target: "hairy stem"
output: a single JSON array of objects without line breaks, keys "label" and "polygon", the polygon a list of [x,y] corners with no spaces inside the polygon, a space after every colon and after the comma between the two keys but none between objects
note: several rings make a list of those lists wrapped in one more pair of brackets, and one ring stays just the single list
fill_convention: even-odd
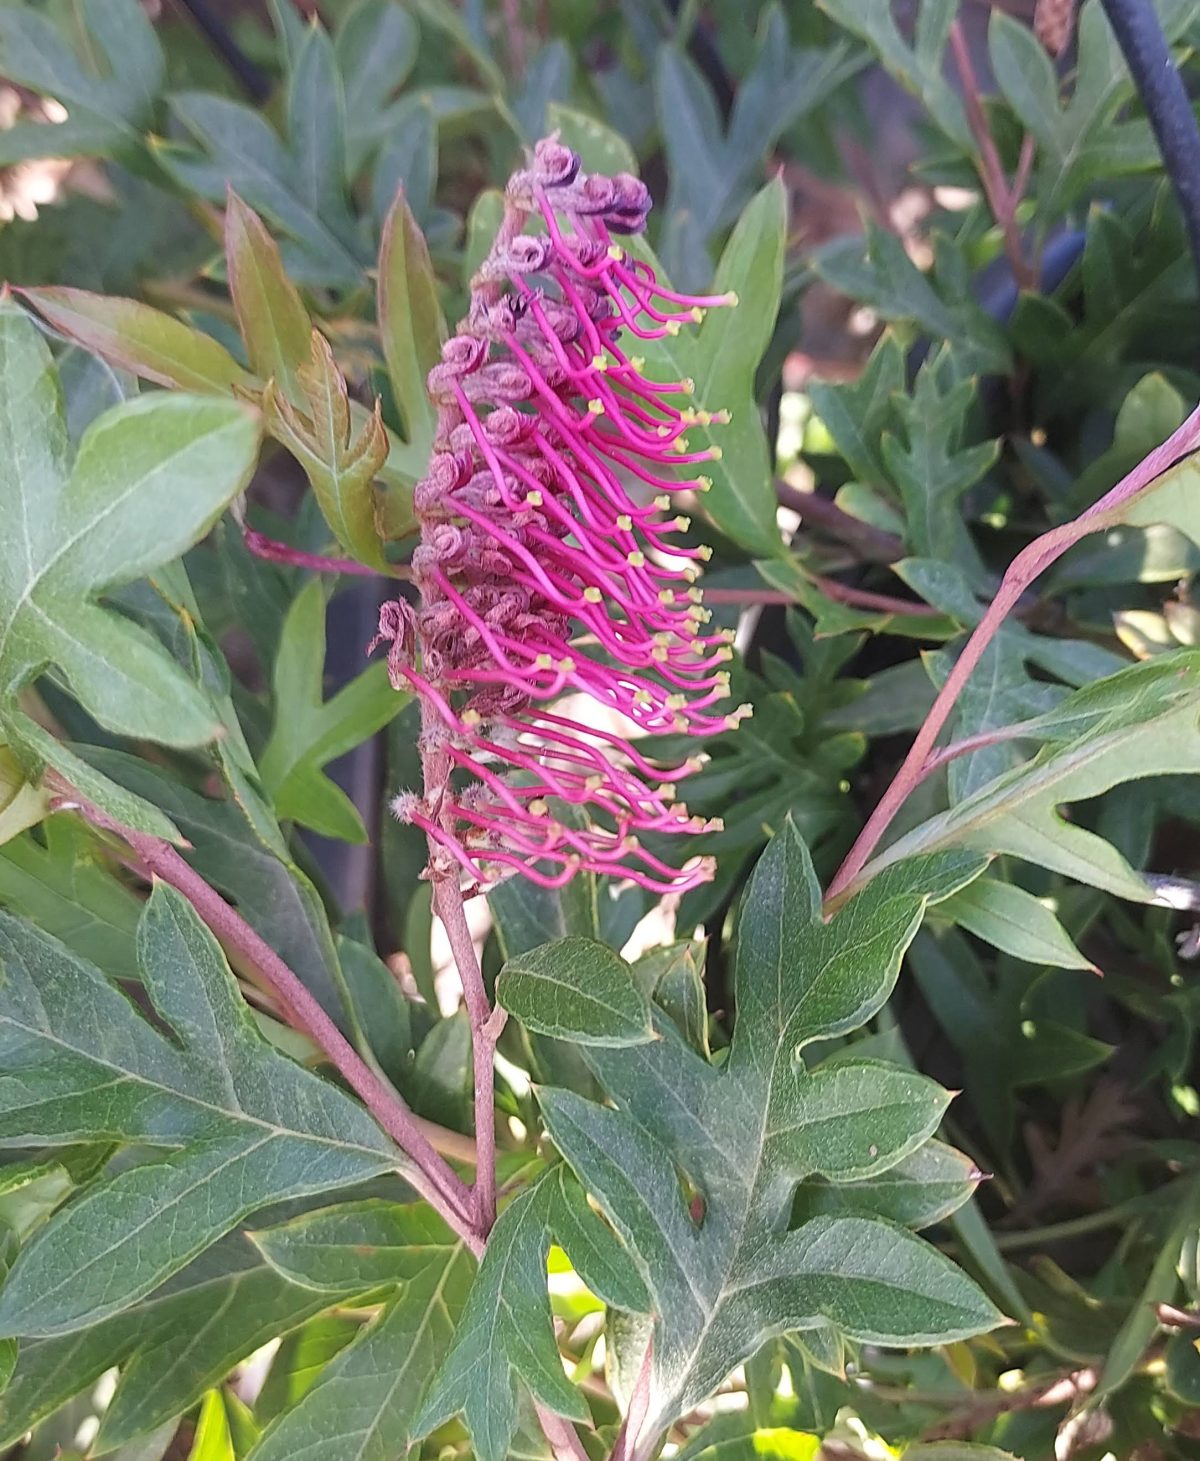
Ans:
[{"label": "hairy stem", "polygon": [[488,1233],[495,1222],[497,1200],[494,1071],[495,1048],[505,1021],[505,1012],[498,1007],[494,1011],[488,999],[481,969],[465,914],[463,893],[456,877],[438,879],[434,894],[436,910],[443,923],[460,978],[471,1026],[473,1048],[476,1173],[474,1218],[481,1231]]},{"label": "hairy stem", "polygon": [[[247,528],[242,532],[245,545],[251,553],[267,561],[324,572],[333,572],[373,578],[379,576],[379,570],[351,559],[338,558],[306,552],[271,538],[255,530]],[[407,570],[394,574],[398,577],[406,576]]]},{"label": "hairy stem", "polygon": [[1094,504],[1073,521],[1053,529],[1032,542],[1012,561],[989,607],[967,641],[898,770],[828,888],[827,903],[842,894],[857,877],[905,800],[928,773],[928,764],[937,739],[970,676],[1003,623],[1029,586],[1069,548],[1084,537],[1113,523],[1117,510],[1143,490],[1171,465],[1200,445],[1200,407],[1164,442],[1148,454],[1146,458]]},{"label": "hairy stem", "polygon": [[293,970],[206,880],[168,843],[115,822],[70,787],[62,805],[76,807],[89,822],[116,835],[132,849],[141,867],[181,892],[224,947],[239,956],[272,993],[289,1023],[312,1040],[364,1103],[379,1124],[416,1166],[404,1174],[477,1254],[482,1246],[469,1220],[470,1192],[431,1144],[411,1110],[399,1095],[387,1088],[355,1050]]}]

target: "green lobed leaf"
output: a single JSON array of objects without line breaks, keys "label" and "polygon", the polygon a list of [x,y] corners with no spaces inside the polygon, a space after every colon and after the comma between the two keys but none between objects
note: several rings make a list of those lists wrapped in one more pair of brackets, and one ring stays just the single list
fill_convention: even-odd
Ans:
[{"label": "green lobed leaf", "polygon": [[288,398],[298,402],[304,399],[297,373],[311,358],[312,325],[309,314],[283,265],[279,249],[260,218],[230,187],[225,204],[224,247],[229,289],[238,323],[252,367],[264,381],[275,381]]},{"label": "green lobed leaf", "polygon": [[370,149],[379,115],[392,95],[404,84],[416,60],[419,42],[419,29],[412,15],[394,0],[359,0],[342,15],[333,44],[345,94],[345,119],[349,174],[356,174]]},{"label": "green lobed leaf", "polygon": [[325,1313],[310,1320],[284,1337],[272,1359],[266,1378],[254,1402],[254,1417],[261,1429],[297,1404],[332,1359],[359,1334],[363,1324],[357,1316],[341,1313]]},{"label": "green lobed leaf", "polygon": [[558,1177],[551,1172],[518,1194],[504,1210],[494,1227],[446,1361],[438,1371],[412,1425],[412,1438],[420,1439],[457,1414],[463,1414],[480,1461],[504,1461],[517,1424],[517,1380],[541,1406],[582,1423],[590,1418],[582,1396],[565,1377],[553,1330],[546,1287],[546,1259],[550,1241],[547,1220]]},{"label": "green lobed leaf", "polygon": [[166,1152],[94,1185],[55,1217],[27,1244],[0,1293],[0,1334],[48,1336],[87,1327],[137,1302],[256,1208],[354,1182],[398,1165],[398,1154],[364,1111],[346,1094],[274,1051],[257,1032],[214,939],[178,892],[158,883],[142,916],[137,940],[143,983],[179,1045],[157,1032],[100,973],[28,924],[0,915],[0,951],[6,978],[0,997],[0,1025],[8,1051],[0,1140],[54,1145],[102,1135],[109,1140],[161,1148]]},{"label": "green lobed leaf", "polygon": [[193,91],[173,93],[169,102],[173,113],[195,146],[155,141],[156,159],[179,184],[214,203],[223,203],[230,188],[290,240],[289,268],[294,278],[335,288],[355,288],[362,282],[365,263],[363,245],[344,210],[318,210],[312,206],[299,162],[259,112],[221,96]]},{"label": "green lobed leaf", "polygon": [[496,999],[528,1028],[543,1034],[584,1044],[615,1046],[637,1044],[654,1038],[649,1000],[638,986],[629,965],[603,943],[570,936],[509,959],[497,977]]},{"label": "green lobed leaf", "polygon": [[356,1288],[361,1292],[409,1281],[433,1263],[448,1263],[459,1242],[426,1204],[402,1204],[376,1198],[317,1209],[278,1225],[252,1232],[248,1235],[269,1264],[285,1279],[302,1287],[334,1293]]},{"label": "green lobed leaf", "polygon": [[1078,950],[1058,919],[1047,905],[1014,884],[982,877],[941,905],[939,912],[966,930],[1003,951],[1029,963],[1064,968],[1096,969],[1094,965]]},{"label": "green lobed leaf", "polygon": [[875,1215],[917,1231],[943,1219],[968,1200],[982,1175],[970,1158],[937,1140],[929,1140],[894,1166],[861,1181],[837,1183],[813,1179],[799,1185],[793,1210],[793,1222],[824,1213]]},{"label": "green lobed leaf", "polygon": [[414,1416],[430,1379],[450,1347],[470,1290],[474,1265],[460,1243],[446,1257],[429,1260],[360,1335],[328,1364],[298,1403],[269,1428],[249,1454],[248,1461],[390,1461],[407,1453]]},{"label": "green lobed leaf", "polygon": [[324,764],[360,745],[403,709],[408,698],[393,689],[383,662],[370,665],[329,700],[321,698],[324,673],[324,588],[316,578],[301,589],[288,610],[271,681],[275,703],[275,725],[258,762],[264,784],[280,817],[306,825],[326,837],[340,837],[347,842],[365,842],[368,833],[353,801],[322,772]]},{"label": "green lobed leaf", "polygon": [[142,576],[180,554],[206,533],[228,502],[245,486],[257,457],[258,433],[254,412],[232,401],[165,393],[131,400],[104,413],[87,430],[71,468],[58,384],[48,350],[28,318],[11,306],[0,310],[0,454],[5,464],[0,503],[14,528],[0,546],[0,691],[12,696],[51,664],[62,670],[82,705],[108,729],[173,745],[200,744],[215,735],[218,726],[204,698],[145,632],[95,603],[96,595]]},{"label": "green lobed leaf", "polygon": [[119,784],[166,809],[189,842],[186,855],[203,878],[237,904],[239,912],[300,977],[332,1018],[341,1025],[345,1020],[341,988],[341,973],[325,907],[313,883],[293,860],[279,827],[264,807],[255,804],[237,787],[224,799],[201,796],[143,760],[119,753],[88,748],[89,762]]},{"label": "green lobed leaf", "polygon": [[134,938],[141,902],[134,892],[116,878],[91,829],[69,815],[58,815],[46,822],[42,841],[23,836],[0,849],[0,904],[33,920],[47,932],[62,940],[75,954],[107,970],[113,978],[137,978]]},{"label": "green lobed leaf", "polygon": [[[31,1426],[116,1365],[122,1366],[118,1386],[103,1418],[103,1428],[95,1446],[102,1452],[123,1446],[183,1412],[245,1356],[328,1306],[337,1296],[296,1287],[274,1272],[241,1235],[232,1235],[212,1247],[156,1291],[122,1313],[84,1329],[59,1336],[21,1342],[17,1367],[9,1386],[0,1393],[0,1444],[11,1445]],[[358,1292],[357,1284],[340,1297]]]},{"label": "green lobed leaf", "polygon": [[[1200,654],[1186,649],[1125,670],[1067,697],[1045,717],[1045,730],[1055,737],[1035,757],[1013,768],[945,812],[932,817],[890,845],[866,866],[855,887],[904,858],[952,847],[972,848],[989,853],[1007,853],[1134,901],[1151,901],[1152,891],[1114,846],[1084,827],[1065,820],[1058,809],[1143,777],[1200,771],[1200,749],[1195,732],[1200,715]],[[1030,722],[1030,739],[1039,739],[1043,721]]]},{"label": "green lobed leaf", "polygon": [[[796,1185],[823,1173],[836,1183],[885,1173],[918,1152],[938,1123],[946,1098],[932,1083],[891,1068],[849,1059],[806,1072],[797,1057],[805,1045],[861,1026],[885,1001],[927,903],[945,898],[979,874],[984,860],[972,855],[924,859],[896,867],[888,884],[825,923],[820,915],[820,892],[804,845],[790,825],[776,836],[755,871],[739,922],[735,999],[738,1017],[728,1061],[718,1071],[687,1045],[664,1016],[656,1018],[658,1041],[624,1050],[587,1049],[585,1057],[616,1105],[604,1108],[565,1090],[541,1090],[539,1097],[551,1137],[639,1259],[658,1312],[646,1437],[655,1435],[710,1392],[772,1334],[830,1324],[852,1337],[883,1344],[930,1344],[988,1329],[1000,1318],[978,1289],[943,1257],[902,1228],[878,1217],[817,1215],[786,1231]],[[689,1208],[680,1176],[697,1195]]]}]

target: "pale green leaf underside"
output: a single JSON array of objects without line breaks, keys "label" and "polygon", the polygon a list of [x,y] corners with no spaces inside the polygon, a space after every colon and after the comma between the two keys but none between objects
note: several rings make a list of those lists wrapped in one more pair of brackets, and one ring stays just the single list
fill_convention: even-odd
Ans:
[{"label": "pale green leaf underside", "polygon": [[254,412],[232,400],[161,394],[133,399],[109,410],[89,427],[72,466],[58,381],[47,347],[28,318],[11,305],[0,309],[0,504],[6,527],[0,539],[0,692],[12,695],[52,664],[63,672],[85,709],[109,729],[174,745],[198,744],[217,733],[217,719],[196,687],[147,632],[95,603],[96,595],[144,575],[181,554],[204,534],[248,479],[257,456],[258,428]]}]

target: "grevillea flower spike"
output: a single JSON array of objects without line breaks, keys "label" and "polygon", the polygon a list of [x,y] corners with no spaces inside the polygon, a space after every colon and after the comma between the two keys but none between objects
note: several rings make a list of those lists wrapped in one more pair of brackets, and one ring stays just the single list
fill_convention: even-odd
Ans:
[{"label": "grevillea flower spike", "polygon": [[[372,648],[387,641],[392,683],[413,689],[423,703],[421,746],[425,791],[396,796],[393,812],[426,831],[433,853],[430,873],[483,887],[517,871],[546,886],[559,886],[580,870],[624,876],[654,891],[682,891],[712,876],[709,859],[694,858],[677,870],[641,845],[641,833],[700,833],[720,825],[691,815],[675,792],[698,761],[661,769],[640,749],[644,735],[687,732],[700,736],[734,726],[749,707],[727,713],[729,633],[709,633],[696,579],[709,550],[676,542],[689,520],[673,512],[672,497],[710,485],[695,469],[720,451],[688,449],[688,425],[728,419],[696,408],[692,381],[656,382],[622,342],[676,334],[709,307],[737,303],[733,296],[689,297],[670,290],[613,238],[642,231],[650,204],[647,188],[635,177],[586,175],[570,148],[548,138],[507,185],[504,222],[473,284],[469,313],[427,379],[439,416],[429,473],[414,491],[422,538],[411,562],[422,603],[386,603]],[[579,692],[638,727],[632,739],[552,703]]]}]

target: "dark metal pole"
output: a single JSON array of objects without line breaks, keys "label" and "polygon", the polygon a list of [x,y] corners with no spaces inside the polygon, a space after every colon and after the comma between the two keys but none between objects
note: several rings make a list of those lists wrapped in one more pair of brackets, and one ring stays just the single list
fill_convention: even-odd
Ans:
[{"label": "dark metal pole", "polygon": [[1182,80],[1174,64],[1152,0],[1103,0],[1103,6],[1137,87],[1183,212],[1197,273],[1200,280],[1200,129]]},{"label": "dark metal pole", "polygon": [[207,0],[179,0],[180,4],[191,16],[195,23],[241,83],[248,96],[257,104],[263,103],[270,94],[270,84],[258,67],[248,58],[237,44],[226,25]]}]

